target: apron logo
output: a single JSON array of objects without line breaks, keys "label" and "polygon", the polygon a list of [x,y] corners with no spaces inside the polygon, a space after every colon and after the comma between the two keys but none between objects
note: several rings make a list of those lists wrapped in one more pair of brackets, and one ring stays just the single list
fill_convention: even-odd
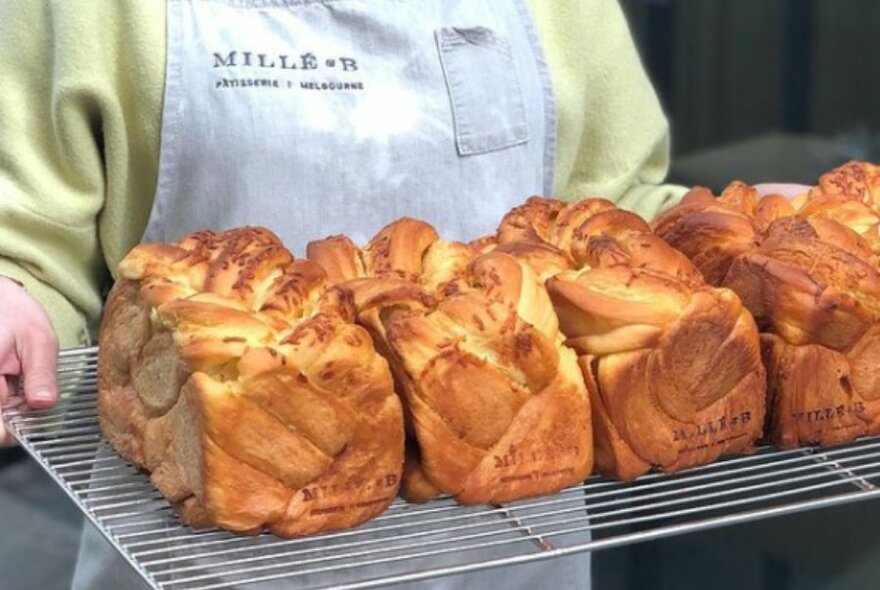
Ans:
[{"label": "apron logo", "polygon": [[[255,67],[272,69],[295,70],[314,70],[319,69],[319,60],[313,53],[309,52],[293,58],[284,54],[273,56],[261,53],[229,51],[225,54],[213,52],[213,68],[230,67]],[[357,60],[350,57],[339,57],[324,60],[325,68],[336,68],[346,72],[358,70]]]},{"label": "apron logo", "polygon": [[[213,69],[242,68],[258,68],[266,70],[302,72],[315,72],[321,70],[339,72],[359,72],[358,60],[347,56],[332,57],[321,60],[312,51],[295,56],[280,54],[255,53],[251,51],[241,51],[232,50],[225,52],[213,52]],[[363,81],[317,80],[299,80],[295,82],[291,80],[270,77],[258,78],[234,78],[220,77],[215,82],[215,89],[228,88],[251,88],[258,87],[312,90],[332,90],[337,91],[364,90]]]}]

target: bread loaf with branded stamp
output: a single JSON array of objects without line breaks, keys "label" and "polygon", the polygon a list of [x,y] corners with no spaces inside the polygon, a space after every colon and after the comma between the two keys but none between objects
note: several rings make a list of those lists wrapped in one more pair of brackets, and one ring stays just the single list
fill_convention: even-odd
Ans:
[{"label": "bread loaf with branded stamp", "polygon": [[222,232],[202,231],[173,244],[145,244],[135,247],[118,267],[118,280],[108,299],[100,336],[98,408],[102,432],[113,447],[136,466],[146,469],[162,494],[177,507],[184,522],[196,526],[215,526],[237,532],[255,533],[265,529],[286,537],[352,527],[380,514],[398,493],[404,456],[402,410],[386,360],[376,352],[368,331],[355,324],[351,303],[326,296],[327,278],[321,266],[306,260],[296,261],[273,234],[261,228],[244,228]]},{"label": "bread loaf with branded stamp", "polygon": [[387,226],[361,249],[341,235],[309,244],[307,257],[323,266],[344,297],[351,297],[357,310],[359,323],[368,328],[391,365],[405,411],[409,441],[402,493],[410,501],[425,501],[442,492],[465,504],[504,502],[554,492],[583,481],[591,471],[593,459],[590,405],[574,352],[564,345],[552,304],[539,278],[529,265],[504,252],[479,253],[477,248],[461,243],[444,241],[428,223],[403,218]]},{"label": "bread loaf with branded stamp", "polygon": [[768,373],[768,431],[770,443],[784,447],[812,444],[830,445],[848,442],[860,436],[880,433],[880,273],[878,267],[880,176],[871,164],[853,162],[822,176],[814,188],[791,201],[777,194],[759,198],[756,189],[741,182],[732,183],[718,198],[702,187],[692,190],[679,205],[656,221],[656,233],[688,255],[712,283],[735,290],[755,317],[761,331],[763,357]]},{"label": "bread loaf with branded stamp", "polygon": [[[526,261],[545,282],[567,345],[575,349],[584,381],[590,394],[597,470],[604,475],[629,480],[654,468],[671,472],[710,462],[723,455],[750,452],[762,434],[765,408],[765,379],[756,324],[733,291],[708,285],[691,262],[652,233],[646,222],[602,199],[586,199],[569,205],[554,199],[534,197],[509,212],[499,225],[493,250]],[[482,239],[482,248],[491,248],[492,240]]]}]

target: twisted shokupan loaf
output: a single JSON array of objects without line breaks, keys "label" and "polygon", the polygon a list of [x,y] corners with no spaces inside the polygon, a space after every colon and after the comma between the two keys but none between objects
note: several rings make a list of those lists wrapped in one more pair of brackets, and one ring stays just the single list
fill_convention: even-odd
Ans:
[{"label": "twisted shokupan loaf", "polygon": [[880,255],[880,167],[864,162],[850,162],[820,177],[818,185],[792,202],[793,212],[802,217],[830,219],[844,225],[864,238],[874,253]]},{"label": "twisted shokupan loaf", "polygon": [[878,217],[876,211],[880,186],[876,166],[852,162],[823,176],[815,188],[790,202],[777,194],[758,199],[756,189],[739,182],[731,184],[716,200],[708,189],[694,189],[679,205],[657,220],[654,230],[668,242],[688,255],[711,283],[735,290],[760,326],[764,362],[768,372],[768,429],[771,442],[786,447],[808,444],[830,445],[849,441],[859,436],[880,433],[880,377],[880,274],[878,270]]},{"label": "twisted shokupan loaf", "polygon": [[307,257],[323,266],[344,297],[353,299],[360,323],[368,328],[392,367],[411,439],[402,489],[406,499],[423,502],[439,493],[451,494],[460,504],[503,502],[552,492],[583,481],[591,471],[593,460],[590,406],[574,353],[564,345],[548,295],[536,273],[520,260],[500,251],[479,255],[476,248],[461,243],[442,241],[430,224],[403,218],[387,226],[361,250],[345,237],[333,237],[309,244]]},{"label": "twisted shokupan loaf", "polygon": [[479,240],[480,248],[506,253],[528,262],[544,279],[568,345],[577,352],[582,375],[589,390],[594,419],[596,466],[602,474],[630,480],[654,467],[670,472],[713,461],[721,455],[750,451],[762,433],[765,389],[756,325],[733,291],[708,286],[688,259],[653,234],[644,220],[601,199],[587,199],[568,206],[557,200],[534,197],[508,213],[499,226],[496,237]]},{"label": "twisted shokupan loaf", "polygon": [[259,228],[245,228],[221,233],[206,231],[190,235],[176,244],[147,244],[136,247],[119,265],[119,280],[110,295],[103,320],[99,364],[99,413],[102,432],[121,455],[151,472],[152,481],[180,510],[183,520],[195,526],[217,526],[240,532],[257,532],[265,528],[280,536],[293,536],[354,526],[382,512],[397,493],[403,462],[403,416],[386,361],[374,350],[369,333],[352,322],[353,310],[347,302],[325,297],[326,275],[316,263],[295,260],[272,233]]}]

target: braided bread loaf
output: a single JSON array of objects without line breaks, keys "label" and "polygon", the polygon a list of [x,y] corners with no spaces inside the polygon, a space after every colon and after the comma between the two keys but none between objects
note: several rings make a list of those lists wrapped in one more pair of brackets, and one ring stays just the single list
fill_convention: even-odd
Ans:
[{"label": "braided bread loaf", "polygon": [[643,220],[601,199],[587,199],[568,206],[557,200],[534,197],[508,213],[497,230],[497,249],[526,261],[547,281],[546,285],[568,343],[579,354],[579,364],[590,395],[594,418],[596,463],[601,474],[630,480],[654,467],[670,472],[716,460],[720,455],[750,451],[762,432],[764,409],[764,372],[761,365],[757,330],[752,319],[733,292],[708,286],[688,259],[655,236]]},{"label": "braided bread loaf", "polygon": [[386,361],[374,351],[368,332],[352,323],[353,311],[345,301],[324,297],[326,274],[316,263],[295,260],[272,233],[256,227],[217,233],[206,231],[188,236],[175,245],[147,244],[136,247],[119,265],[119,280],[111,293],[103,318],[99,364],[99,413],[102,432],[121,455],[149,472],[158,489],[179,508],[184,521],[196,526],[217,526],[242,533],[266,529],[285,537],[354,526],[382,512],[397,493],[403,462],[402,412]]},{"label": "braided bread loaf", "polygon": [[763,357],[768,373],[768,433],[772,443],[785,447],[807,444],[827,445],[847,442],[861,435],[880,433],[880,385],[876,368],[880,359],[880,285],[875,197],[878,193],[873,167],[852,163],[822,177],[818,186],[790,203],[778,194],[759,199],[754,188],[735,182],[716,200],[707,189],[695,189],[675,208],[656,221],[655,232],[688,255],[712,283],[735,290],[760,326]]},{"label": "braided bread loaf", "polygon": [[789,214],[796,214],[803,217],[830,219],[844,225],[864,238],[874,253],[880,255],[880,167],[864,162],[850,162],[821,176],[817,186],[791,203],[794,210]]},{"label": "braided bread loaf", "polygon": [[341,292],[353,298],[360,323],[367,327],[390,362],[403,403],[411,439],[402,491],[410,501],[424,501],[441,492],[452,495],[462,504],[501,502],[553,492],[586,479],[592,467],[592,446],[589,403],[573,352],[564,346],[547,293],[529,266],[500,251],[482,255],[466,244],[442,241],[430,224],[405,218],[386,226],[361,250],[344,237],[334,237],[308,244],[308,257],[322,265]]}]

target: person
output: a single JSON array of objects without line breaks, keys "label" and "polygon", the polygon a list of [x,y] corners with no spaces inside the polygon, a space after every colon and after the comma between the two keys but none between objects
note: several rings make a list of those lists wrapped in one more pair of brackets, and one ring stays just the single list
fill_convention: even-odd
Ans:
[{"label": "person", "polygon": [[[668,124],[635,50],[622,10],[615,0],[182,0],[0,3],[0,48],[7,57],[0,66],[0,258],[0,398],[8,395],[7,377],[21,376],[26,403],[40,409],[57,400],[55,362],[58,349],[91,343],[114,268],[139,240],[173,240],[195,229],[261,224],[276,232],[298,256],[308,240],[343,232],[360,244],[387,222],[405,215],[429,220],[445,238],[468,240],[491,231],[506,210],[535,193],[571,199],[600,194],[649,219],[679,200],[684,188],[662,184],[670,162]],[[443,588],[475,586],[582,588],[589,586],[588,557],[575,557],[436,580],[418,587]],[[92,528],[86,529],[74,583],[75,588],[135,587],[138,581]]]}]

